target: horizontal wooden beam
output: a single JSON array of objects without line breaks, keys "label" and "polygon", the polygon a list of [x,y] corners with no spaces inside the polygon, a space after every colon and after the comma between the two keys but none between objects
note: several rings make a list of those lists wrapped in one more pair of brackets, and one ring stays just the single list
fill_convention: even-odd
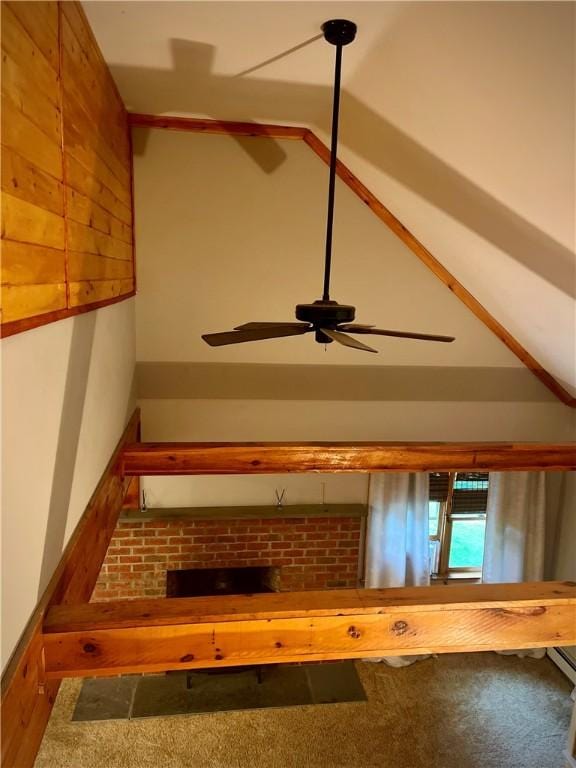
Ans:
[{"label": "horizontal wooden beam", "polygon": [[298,126],[287,126],[246,122],[222,121],[216,120],[185,117],[148,115],[150,114],[129,113],[128,117],[129,125],[133,127],[142,127],[199,133],[272,138],[302,140],[308,129]]},{"label": "horizontal wooden beam", "polygon": [[569,645],[576,643],[576,582],[539,582],[535,583],[426,587],[373,590],[340,590],[317,592],[277,593],[247,596],[124,601],[71,606],[53,606],[44,623],[45,670],[47,678],[153,672],[165,670],[220,667],[256,664],[418,654]]},{"label": "horizontal wooden beam", "polygon": [[576,470],[576,443],[551,444],[529,443],[415,443],[337,442],[332,443],[143,443],[127,446],[123,454],[123,470],[126,475],[261,474],[271,473],[420,471],[515,470]]}]

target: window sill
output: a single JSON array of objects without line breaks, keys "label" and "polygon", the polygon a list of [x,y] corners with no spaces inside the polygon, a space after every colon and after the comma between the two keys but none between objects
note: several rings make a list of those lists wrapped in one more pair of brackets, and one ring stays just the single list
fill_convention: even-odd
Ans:
[{"label": "window sill", "polygon": [[457,583],[480,584],[482,581],[481,575],[474,575],[463,573],[456,573],[442,576],[435,575],[431,576],[431,584],[434,585],[444,584],[444,585]]}]

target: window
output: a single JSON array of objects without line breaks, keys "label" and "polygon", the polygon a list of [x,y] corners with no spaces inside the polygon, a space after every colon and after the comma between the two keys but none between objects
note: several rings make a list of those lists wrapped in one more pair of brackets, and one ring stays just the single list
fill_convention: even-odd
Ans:
[{"label": "window", "polygon": [[429,507],[429,529],[431,573],[440,577],[462,577],[479,578],[482,572],[489,477],[488,473],[474,472],[460,472],[458,473],[431,473],[430,478]]}]

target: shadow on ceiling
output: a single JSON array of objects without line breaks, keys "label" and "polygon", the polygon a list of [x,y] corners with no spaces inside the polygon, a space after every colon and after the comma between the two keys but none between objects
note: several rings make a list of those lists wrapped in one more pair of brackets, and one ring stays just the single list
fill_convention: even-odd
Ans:
[{"label": "shadow on ceiling", "polygon": [[[355,153],[547,281],[566,294],[576,297],[576,266],[573,252],[479,187],[347,91],[343,89],[340,141]],[[300,125],[314,125],[329,133],[332,96],[332,88],[327,86],[213,74],[215,46],[173,38],[171,42],[173,67],[169,70],[113,65],[109,67],[122,92],[144,92],[152,96],[157,114],[170,113],[204,115],[212,118],[250,121],[257,115],[272,123],[291,121],[296,108]],[[287,158],[280,142],[273,140],[254,142],[244,137],[235,137],[239,144],[266,173],[273,173]],[[147,130],[143,130],[135,143],[135,154],[145,154]]]}]

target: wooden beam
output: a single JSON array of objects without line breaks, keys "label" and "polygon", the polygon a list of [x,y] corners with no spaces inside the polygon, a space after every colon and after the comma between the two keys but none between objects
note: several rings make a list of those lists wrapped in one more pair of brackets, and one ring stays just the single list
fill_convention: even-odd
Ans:
[{"label": "wooden beam", "polygon": [[58,680],[46,681],[44,673],[42,631],[42,624],[48,608],[56,603],[78,603],[89,599],[95,584],[127,490],[131,481],[121,475],[121,455],[124,444],[138,439],[140,414],[137,409],[127,425],[115,451],[66,548],[56,570],[34,612],[2,677],[2,768],[27,768],[33,765],[59,686]]},{"label": "wooden beam", "polygon": [[127,475],[248,474],[321,472],[326,473],[350,472],[417,471],[461,471],[486,469],[497,471],[522,470],[576,470],[576,443],[551,444],[529,443],[381,443],[369,442],[337,443],[143,443],[127,446],[122,457],[123,471]]},{"label": "wooden beam", "polygon": [[317,592],[276,593],[248,596],[123,601],[76,606],[53,606],[44,623],[44,648],[47,678],[153,672],[169,670],[395,655],[570,645],[576,643],[576,582],[539,582],[538,583],[426,587],[373,590],[340,590]]},{"label": "wooden beam", "polygon": [[129,125],[133,127],[144,127],[210,134],[224,134],[228,135],[300,140],[303,139],[308,129],[298,126],[286,126],[245,122],[224,121],[208,119],[128,113]]}]

